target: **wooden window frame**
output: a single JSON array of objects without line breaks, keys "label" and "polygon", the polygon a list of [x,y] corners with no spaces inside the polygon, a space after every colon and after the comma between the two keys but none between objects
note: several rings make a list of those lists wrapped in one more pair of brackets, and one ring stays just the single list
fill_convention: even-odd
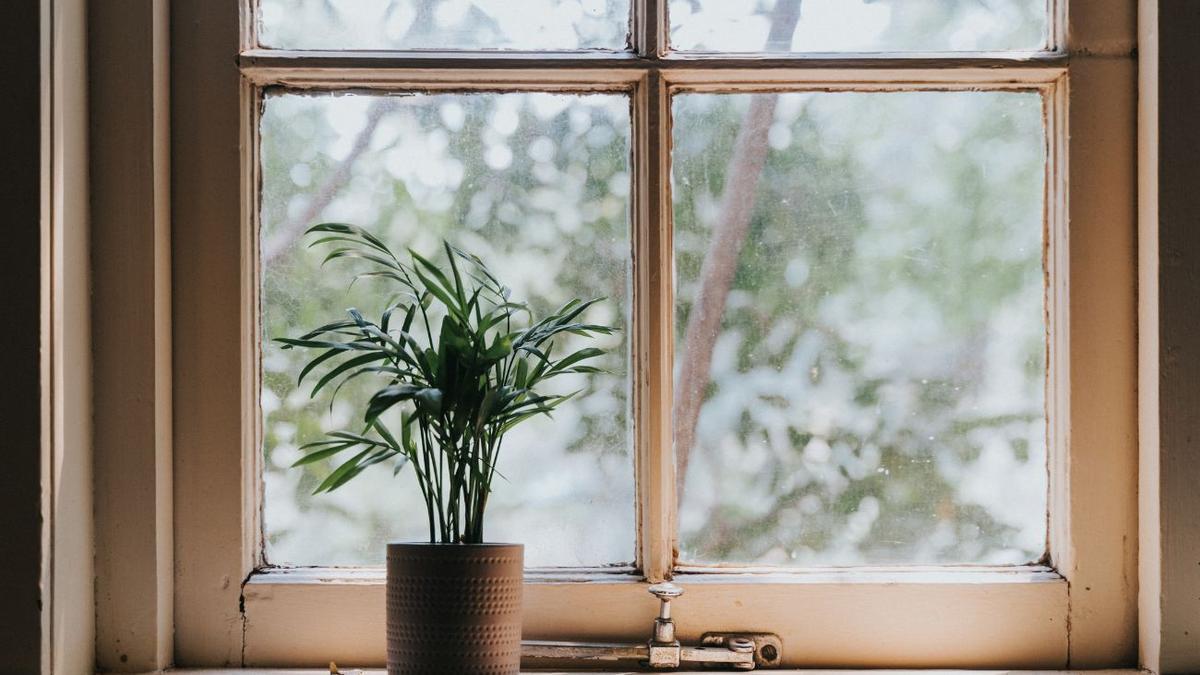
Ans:
[{"label": "wooden window frame", "polygon": [[[654,605],[643,584],[672,576],[689,590],[678,606],[682,640],[707,630],[769,630],[782,636],[786,663],[797,666],[1005,668],[1116,667],[1136,660],[1137,469],[1135,199],[1136,62],[1133,55],[1135,3],[1129,0],[1051,1],[1050,48],[1034,54],[904,55],[688,55],[667,53],[661,29],[666,0],[636,1],[633,53],[328,53],[261,50],[253,43],[251,5],[231,0],[173,0],[171,22],[173,259],[175,652],[177,665],[316,666],[330,662],[383,662],[382,576],[373,570],[260,570],[257,255],[257,106],[263,85],[450,90],[622,91],[634,97],[634,300],[635,424],[640,534],[639,573],[535,572],[527,577],[526,638],[644,640]],[[1049,360],[1050,566],[703,572],[674,570],[674,477],[671,450],[672,251],[668,183],[670,94],[679,91],[1014,89],[1041,92],[1047,105],[1049,174],[1047,191]]]}]

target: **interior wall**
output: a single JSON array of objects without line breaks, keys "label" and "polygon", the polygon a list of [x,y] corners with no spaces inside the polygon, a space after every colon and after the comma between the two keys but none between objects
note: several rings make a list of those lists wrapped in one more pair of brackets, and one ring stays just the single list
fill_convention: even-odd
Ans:
[{"label": "interior wall", "polygon": [[42,106],[45,78],[42,65],[44,39],[39,29],[44,0],[7,0],[0,4],[0,61],[5,67],[6,105],[0,107],[0,123],[6,131],[4,152],[0,152],[0,202],[5,205],[5,238],[0,250],[0,313],[6,318],[6,330],[0,331],[0,372],[4,372],[4,386],[0,387],[0,407],[5,421],[2,447],[6,466],[0,474],[0,532],[4,533],[4,554],[0,556],[0,596],[6,600],[0,617],[0,673],[39,674],[48,663],[42,649],[48,644],[49,625],[43,625],[42,603],[48,600],[44,590],[43,565],[44,534],[42,488],[46,461],[44,448],[42,368],[48,317],[43,314],[42,290],[44,244],[48,238],[43,199],[45,151]]},{"label": "interior wall", "polygon": [[0,371],[5,375],[0,390],[5,468],[0,474],[0,522],[4,551],[0,558],[0,596],[6,601],[0,620],[0,673],[91,673],[94,668],[93,645],[90,334],[88,304],[88,237],[85,0],[6,0],[0,4],[0,60],[5,64],[6,104],[0,108],[0,120],[6,132],[4,152],[0,154],[0,202],[5,205],[5,241],[0,250],[0,315],[6,320],[0,334]]},{"label": "interior wall", "polygon": [[1196,158],[1200,153],[1200,127],[1196,123],[1196,110],[1200,109],[1200,55],[1196,51],[1196,36],[1200,34],[1200,4],[1192,0],[1142,0],[1140,7],[1140,186],[1139,193],[1140,320],[1140,510],[1139,575],[1140,655],[1142,666],[1162,674],[1200,672],[1200,517],[1200,391],[1200,189]]},{"label": "interior wall", "polygon": [[[87,259],[87,193],[85,64],[81,16],[86,0],[5,0],[0,3],[0,49],[9,101],[0,110],[7,143],[0,157],[0,200],[6,207],[7,233],[0,251],[0,311],[8,323],[0,335],[1,408],[4,422],[5,471],[0,472],[0,530],[4,535],[4,553],[0,557],[0,596],[6,600],[0,623],[0,673],[48,673],[52,659],[57,672],[90,672],[92,663],[90,385]],[[1194,486],[1200,482],[1197,382],[1200,359],[1200,274],[1200,197],[1193,174],[1200,138],[1190,112],[1200,108],[1200,57],[1189,56],[1200,27],[1200,6],[1191,0],[1153,0],[1142,4],[1169,12],[1162,41],[1170,57],[1159,57],[1143,40],[1143,95],[1151,75],[1163,81],[1163,99],[1143,97],[1143,121],[1153,125],[1143,136],[1143,162],[1153,161],[1153,180],[1143,182],[1143,259],[1156,273],[1143,279],[1143,337],[1150,336],[1154,371],[1144,385],[1143,411],[1162,425],[1163,439],[1143,437],[1143,551],[1143,582],[1153,576],[1162,586],[1143,586],[1142,650],[1145,664],[1165,672],[1200,671],[1200,637],[1190,628],[1200,615],[1196,548],[1200,546]],[[41,61],[52,45],[56,57],[53,81]],[[52,6],[58,23],[52,33],[39,30]],[[42,554],[52,540],[55,553],[52,562]],[[1162,199],[1162,214],[1152,208]]]},{"label": "interior wall", "polygon": [[88,9],[90,120],[93,312],[95,545],[97,629],[96,666],[105,672],[153,672],[171,665],[173,650],[171,487],[171,391],[169,231],[168,95],[167,0],[92,0]]},{"label": "interior wall", "polygon": [[52,239],[54,279],[52,284],[53,334],[52,520],[53,524],[52,551],[53,598],[51,659],[55,675],[80,675],[95,671],[94,639],[95,631],[93,544],[92,378],[90,293],[88,130],[86,0],[54,0],[53,41],[52,169],[53,231]]}]

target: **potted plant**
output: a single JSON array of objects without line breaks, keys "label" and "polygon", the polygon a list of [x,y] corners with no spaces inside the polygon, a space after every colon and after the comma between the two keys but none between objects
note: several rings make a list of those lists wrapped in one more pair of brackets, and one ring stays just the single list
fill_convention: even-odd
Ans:
[{"label": "potted plant", "polygon": [[315,354],[298,375],[300,381],[321,371],[311,395],[336,391],[353,378],[372,378],[380,384],[362,411],[361,428],[330,433],[327,438],[305,445],[296,466],[336,458],[342,460],[316,488],[317,493],[337,490],[372,465],[391,465],[395,475],[409,465],[426,506],[429,542],[387,545],[387,655],[389,673],[518,673],[520,655],[523,545],[485,542],[485,516],[505,432],[535,415],[547,415],[573,395],[542,393],[545,383],[562,375],[599,372],[588,362],[606,352],[594,345],[555,355],[567,335],[589,338],[613,333],[612,327],[584,323],[581,318],[594,301],[573,300],[537,321],[527,305],[510,297],[510,292],[479,258],[445,243],[442,267],[411,250],[404,262],[368,230],[351,225],[328,223],[312,227],[307,233],[322,235],[309,245],[331,247],[324,263],[347,258],[365,261],[366,269],[353,278],[382,280],[394,292],[375,321],[353,308],[346,316],[295,338],[278,338],[284,349],[309,349]]}]

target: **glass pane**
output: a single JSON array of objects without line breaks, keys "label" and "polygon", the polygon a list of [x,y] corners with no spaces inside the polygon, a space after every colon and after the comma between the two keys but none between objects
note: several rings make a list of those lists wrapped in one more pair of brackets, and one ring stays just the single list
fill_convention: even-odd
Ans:
[{"label": "glass pane", "polygon": [[525,50],[626,49],[630,18],[629,0],[259,0],[259,42],[266,47],[285,49],[346,50],[477,50],[492,49]]},{"label": "glass pane", "polygon": [[1048,17],[1046,0],[680,0],[669,0],[672,46],[679,50],[738,52],[913,52],[955,52],[1041,49],[1046,45]]},{"label": "glass pane", "polygon": [[531,418],[505,437],[487,519],[486,540],[524,542],[529,566],[588,566],[632,561],[635,547],[634,477],[628,409],[630,382],[626,340],[630,293],[629,190],[630,113],[628,99],[620,95],[507,94],[380,96],[342,95],[281,95],[268,97],[262,121],[262,233],[263,409],[266,556],[275,565],[381,565],[387,541],[427,539],[424,503],[407,468],[394,478],[387,464],[374,467],[332,494],[310,495],[330,464],[292,469],[300,445],[358,422],[370,383],[363,377],[341,391],[331,411],[326,394],[310,401],[311,381],[298,388],[296,382],[305,354],[278,349],[268,339],[300,333],[343,316],[349,306],[377,315],[388,299],[369,281],[346,288],[352,269],[337,262],[321,267],[325,249],[308,249],[301,233],[312,222],[339,221],[368,226],[395,249],[437,253],[442,237],[482,257],[515,294],[542,313],[574,298],[608,297],[584,318],[624,329],[604,343],[612,352],[595,363],[609,372],[557,383],[565,391],[584,390],[550,418]]},{"label": "glass pane", "polygon": [[686,562],[811,566],[942,563],[1018,564],[1040,559],[1045,549],[1047,493],[1042,241],[1045,144],[1040,96],[1032,93],[910,92],[685,95],[675,98],[674,192],[677,292],[675,439],[681,483],[681,558]]}]

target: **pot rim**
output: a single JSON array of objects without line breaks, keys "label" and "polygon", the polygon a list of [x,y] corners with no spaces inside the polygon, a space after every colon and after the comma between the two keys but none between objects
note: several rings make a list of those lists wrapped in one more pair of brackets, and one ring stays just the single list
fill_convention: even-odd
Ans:
[{"label": "pot rim", "polygon": [[396,546],[415,547],[431,547],[436,548],[440,547],[451,548],[459,547],[468,548],[511,547],[517,546],[524,547],[523,543],[484,542],[480,543],[454,542],[401,541],[400,541],[387,542],[388,547]]}]

